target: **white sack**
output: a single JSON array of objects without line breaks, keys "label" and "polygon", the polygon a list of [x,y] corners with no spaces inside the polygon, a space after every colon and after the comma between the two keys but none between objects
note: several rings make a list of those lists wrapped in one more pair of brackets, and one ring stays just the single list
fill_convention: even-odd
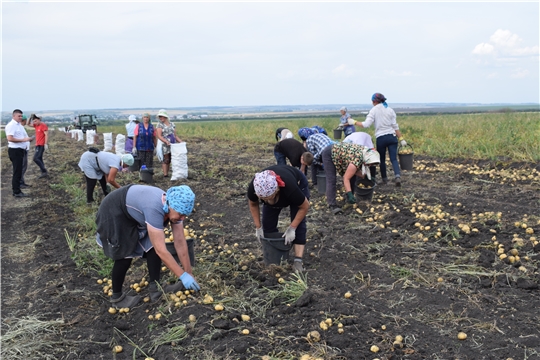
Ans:
[{"label": "white sack", "polygon": [[77,131],[79,130],[70,130],[71,138],[73,139],[77,138]]},{"label": "white sack", "polygon": [[119,134],[118,134],[116,138],[115,148],[115,152],[117,155],[121,155],[125,154],[125,135]]},{"label": "white sack", "polygon": [[113,140],[112,133],[104,133],[104,147],[103,151],[110,152],[112,151],[113,145]]},{"label": "white sack", "polygon": [[186,142],[171,144],[171,164],[172,172],[171,181],[182,179],[187,179],[188,175],[187,152]]},{"label": "white sack", "polygon": [[84,141],[84,132],[81,130],[77,130],[77,140],[80,141]]},{"label": "white sack", "polygon": [[162,141],[158,139],[157,141],[156,150],[156,155],[159,161],[162,162],[163,162],[163,148],[162,150],[163,143]]},{"label": "white sack", "polygon": [[87,139],[86,140],[86,144],[89,145],[93,145],[94,143],[95,136],[96,132],[95,130],[87,130],[86,135]]}]

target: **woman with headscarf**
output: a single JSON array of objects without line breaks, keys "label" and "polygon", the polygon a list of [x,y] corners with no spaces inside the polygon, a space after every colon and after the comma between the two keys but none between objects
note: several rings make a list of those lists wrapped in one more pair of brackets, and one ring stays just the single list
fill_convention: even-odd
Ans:
[{"label": "woman with headscarf", "polygon": [[332,212],[336,214],[342,211],[336,201],[336,172],[343,177],[343,184],[346,191],[347,202],[353,204],[357,202],[353,192],[356,185],[356,177],[372,179],[369,167],[377,164],[381,161],[379,154],[376,150],[359,145],[348,143],[338,143],[327,146],[322,153],[322,161],[325,166],[326,180],[326,194],[327,202]]},{"label": "woman with headscarf", "polygon": [[181,138],[176,135],[175,129],[175,125],[171,121],[165,109],[161,109],[158,113],[159,122],[156,130],[157,138],[163,142],[162,148],[163,156],[162,168],[164,177],[168,177],[168,174],[171,161],[171,150],[170,145],[172,144],[181,142]]},{"label": "woman with headscarf", "polygon": [[[191,214],[194,206],[195,195],[191,189],[185,185],[172,187],[165,192],[157,187],[144,185],[128,185],[112,193],[104,199],[100,206],[96,217],[97,231],[96,241],[103,249],[106,256],[114,260],[112,272],[112,294],[111,301],[114,307],[121,308],[130,308],[138,304],[142,298],[138,295],[130,296],[122,291],[124,280],[133,258],[146,258],[149,272],[149,294],[152,301],[156,301],[161,297],[160,285],[160,277],[162,262],[173,272],[178,279],[177,283],[164,286],[163,291],[168,292],[176,292],[184,288],[197,291],[201,288],[193,276],[183,224],[184,219]],[[165,242],[164,228],[170,223],[172,229],[175,249],[179,257],[181,267],[176,261],[173,256],[167,249]]]},{"label": "woman with headscarf", "polygon": [[125,152],[127,153],[131,153],[134,145],[133,146],[134,132],[136,127],[139,122],[136,117],[135,115],[130,115],[128,118],[129,122],[125,125],[126,129],[127,136],[125,144]]},{"label": "woman with headscarf", "polygon": [[397,158],[398,141],[403,146],[407,145],[399,129],[396,119],[396,114],[394,110],[387,105],[386,98],[381,93],[376,93],[372,95],[372,101],[373,107],[368,114],[364,122],[358,122],[352,119],[347,120],[350,125],[357,125],[364,128],[370,127],[373,123],[375,127],[376,148],[379,153],[381,158],[380,167],[381,176],[383,184],[387,184],[388,180],[385,160],[386,156],[386,150],[388,149],[390,159],[394,173],[396,186],[401,186],[400,168]]},{"label": "woman with headscarf", "polygon": [[[309,189],[307,179],[299,169],[285,165],[273,165],[261,172],[257,173],[249,185],[247,194],[250,211],[256,228],[256,234],[257,239],[263,238],[265,233],[273,233],[278,232],[277,226],[280,213],[282,209],[290,206],[290,215],[291,223],[283,235],[286,245],[294,244],[294,257],[293,267],[294,271],[300,272],[304,271],[302,260],[306,242],[306,216],[309,209]],[[262,223],[259,206],[262,201]]]},{"label": "woman with headscarf", "polygon": [[157,143],[156,133],[152,124],[150,121],[150,113],[143,113],[143,122],[138,124],[134,132],[133,149],[132,154],[140,159],[140,166],[145,165],[149,168],[153,168],[153,160],[154,150]]},{"label": "woman with headscarf", "polygon": [[116,181],[116,176],[119,170],[121,171],[124,169],[134,164],[134,157],[130,154],[124,154],[120,156],[109,152],[101,151],[95,148],[91,148],[90,150],[83,153],[78,164],[85,176],[87,191],[87,204],[93,203],[93,192],[97,182],[99,181],[105,196],[110,192],[107,188],[107,182],[117,189],[121,187]]}]

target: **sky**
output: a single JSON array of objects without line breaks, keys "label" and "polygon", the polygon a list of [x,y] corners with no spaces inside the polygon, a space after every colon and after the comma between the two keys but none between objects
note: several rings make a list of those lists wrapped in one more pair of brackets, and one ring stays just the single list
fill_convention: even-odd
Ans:
[{"label": "sky", "polygon": [[539,2],[295,2],[211,2],[197,3],[175,2],[53,2],[20,1],[2,1],[2,110],[36,110],[226,106],[337,104],[368,104],[374,92],[384,93],[389,103],[539,103]]}]

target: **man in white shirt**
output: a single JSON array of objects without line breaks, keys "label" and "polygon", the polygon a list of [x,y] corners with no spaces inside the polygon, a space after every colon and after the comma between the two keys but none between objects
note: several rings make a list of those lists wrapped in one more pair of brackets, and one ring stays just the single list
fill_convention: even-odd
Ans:
[{"label": "man in white shirt", "polygon": [[22,193],[20,186],[22,175],[24,156],[29,143],[35,138],[31,137],[28,137],[24,128],[21,124],[23,118],[23,114],[21,110],[15,109],[12,114],[12,120],[5,126],[5,131],[8,142],[8,154],[13,166],[12,184],[13,196],[18,197],[26,197],[29,195]]}]

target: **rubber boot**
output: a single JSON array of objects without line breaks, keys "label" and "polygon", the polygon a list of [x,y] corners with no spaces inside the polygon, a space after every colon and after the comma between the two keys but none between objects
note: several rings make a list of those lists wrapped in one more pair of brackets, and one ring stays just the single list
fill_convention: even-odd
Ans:
[{"label": "rubber boot", "polygon": [[183,291],[186,289],[181,281],[177,281],[176,283],[164,286],[163,288],[166,294],[167,293],[175,293],[179,291]]},{"label": "rubber boot", "polygon": [[163,293],[158,287],[156,282],[154,282],[149,284],[149,295],[152,303],[153,303],[159,300],[163,294]]},{"label": "rubber boot", "polygon": [[130,308],[130,309],[137,305],[142,299],[141,296],[137,295],[133,296],[129,296],[124,293],[122,293],[122,294],[119,298],[115,299],[111,298],[110,300],[112,304],[113,307],[118,308]]}]

